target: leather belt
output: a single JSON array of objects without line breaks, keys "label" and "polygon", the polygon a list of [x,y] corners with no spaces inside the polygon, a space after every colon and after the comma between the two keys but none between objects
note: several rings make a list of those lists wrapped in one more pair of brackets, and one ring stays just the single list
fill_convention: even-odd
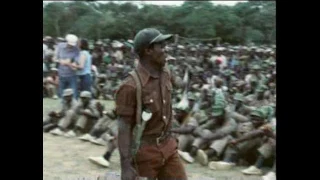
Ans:
[{"label": "leather belt", "polygon": [[147,135],[141,138],[141,145],[144,144],[156,144],[158,146],[170,137],[171,137],[171,133],[167,132],[165,133],[161,133],[163,134],[159,136],[151,135]]}]

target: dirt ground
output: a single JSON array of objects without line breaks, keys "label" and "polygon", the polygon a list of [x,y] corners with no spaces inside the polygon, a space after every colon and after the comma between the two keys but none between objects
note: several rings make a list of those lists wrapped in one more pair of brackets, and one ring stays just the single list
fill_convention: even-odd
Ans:
[{"label": "dirt ground", "polygon": [[[111,166],[108,168],[103,168],[91,163],[86,159],[90,156],[97,156],[102,155],[105,151],[105,147],[95,145],[89,142],[83,142],[77,139],[71,139],[64,137],[54,136],[47,133],[43,133],[43,180],[50,180],[96,180],[98,176],[104,176],[109,174],[107,179],[119,179],[120,165],[120,160],[118,151],[115,152],[111,158]],[[255,176],[246,176],[239,172],[246,167],[236,167],[235,169],[228,171],[213,171],[198,164],[189,164],[185,163],[185,167],[190,180],[204,180],[208,179],[223,180],[261,180],[261,177]],[[56,110],[59,105],[60,101],[58,100],[44,99],[43,104],[43,115],[45,115],[51,110]],[[105,105],[107,109],[111,109],[114,103],[110,101],[102,101]]]}]

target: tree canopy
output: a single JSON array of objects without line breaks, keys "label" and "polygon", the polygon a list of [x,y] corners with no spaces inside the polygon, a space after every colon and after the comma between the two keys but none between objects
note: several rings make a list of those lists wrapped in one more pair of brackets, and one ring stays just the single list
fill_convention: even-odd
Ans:
[{"label": "tree canopy", "polygon": [[137,31],[147,27],[154,27],[165,33],[177,34],[183,37],[208,39],[210,38],[221,37],[223,42],[227,42],[233,44],[243,44],[253,42],[259,44],[266,44],[275,43],[276,27],[276,21],[275,17],[276,13],[275,1],[258,1],[240,2],[233,6],[229,6],[215,5],[208,1],[186,1],[180,6],[160,6],[148,4],[137,5],[129,2],[125,3],[115,3],[111,1],[107,3],[76,1],[71,2],[59,2],[45,3],[43,7],[43,33],[50,36],[57,37],[66,35],[68,33],[74,33],[80,37],[84,37],[90,39],[132,39]]}]

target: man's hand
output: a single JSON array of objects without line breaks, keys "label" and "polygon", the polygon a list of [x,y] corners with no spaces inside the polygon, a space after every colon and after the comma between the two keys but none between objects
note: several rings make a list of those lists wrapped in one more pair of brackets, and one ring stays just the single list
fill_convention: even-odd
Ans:
[{"label": "man's hand", "polygon": [[78,69],[78,65],[76,63],[72,63],[67,65],[71,66],[69,67],[72,68],[73,70],[77,70]]},{"label": "man's hand", "polygon": [[59,117],[62,115],[61,112],[55,111],[56,116]]},{"label": "man's hand", "polygon": [[69,59],[62,59],[59,61],[61,65],[69,65],[70,67],[71,63],[71,60]]},{"label": "man's hand", "polygon": [[235,140],[231,140],[228,144],[232,146],[234,146],[238,144],[239,143]]},{"label": "man's hand", "polygon": [[121,180],[138,180],[138,176],[136,171],[132,166],[128,164],[121,168]]},{"label": "man's hand", "polygon": [[212,133],[207,131],[203,131],[200,136],[202,138],[207,141],[214,140],[216,138],[216,134],[212,134]]},{"label": "man's hand", "polygon": [[195,129],[192,134],[196,137],[201,137],[202,132],[203,130],[202,129],[198,127],[198,128]]},{"label": "man's hand", "polygon": [[91,111],[88,109],[84,109],[86,110],[81,110],[81,114],[88,116],[91,116]]},{"label": "man's hand", "polygon": [[49,116],[56,116],[56,112],[55,111],[51,111],[49,114]]}]

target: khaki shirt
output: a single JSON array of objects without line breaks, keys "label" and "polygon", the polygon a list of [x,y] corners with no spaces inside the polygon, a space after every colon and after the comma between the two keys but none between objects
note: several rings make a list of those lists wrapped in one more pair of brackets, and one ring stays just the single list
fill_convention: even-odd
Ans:
[{"label": "khaki shirt", "polygon": [[[140,77],[142,88],[142,110],[147,109],[152,112],[152,116],[146,125],[142,136],[153,135],[160,136],[162,132],[166,131],[171,128],[172,120],[172,114],[171,97],[172,87],[171,78],[166,68],[164,68],[160,75],[160,77],[156,77],[151,74],[139,63],[136,69]],[[136,110],[136,85],[134,80],[132,76],[128,76],[119,88],[116,93],[116,112],[118,116],[124,116],[129,117],[130,122],[134,126],[136,122],[135,116]]]},{"label": "khaki shirt", "polygon": [[224,123],[221,125],[215,123],[215,121],[211,120],[209,120],[206,124],[199,126],[202,127],[204,129],[208,129],[215,133],[221,134],[221,136],[225,136],[236,132],[237,128],[237,124],[236,122],[231,116],[230,112],[226,111],[225,115],[224,119],[225,117]]},{"label": "khaki shirt", "polygon": [[74,108],[75,113],[79,115],[80,115],[80,110],[82,110],[89,109],[92,114],[94,118],[98,119],[100,116],[100,115],[96,107],[96,104],[94,100],[91,100],[87,106],[88,107],[84,107],[84,105],[81,101],[79,102],[78,103]]},{"label": "khaki shirt", "polygon": [[60,111],[63,116],[65,115],[67,111],[75,108],[78,102],[76,100],[72,99],[69,105],[66,101],[63,101],[61,109],[61,111]]}]

